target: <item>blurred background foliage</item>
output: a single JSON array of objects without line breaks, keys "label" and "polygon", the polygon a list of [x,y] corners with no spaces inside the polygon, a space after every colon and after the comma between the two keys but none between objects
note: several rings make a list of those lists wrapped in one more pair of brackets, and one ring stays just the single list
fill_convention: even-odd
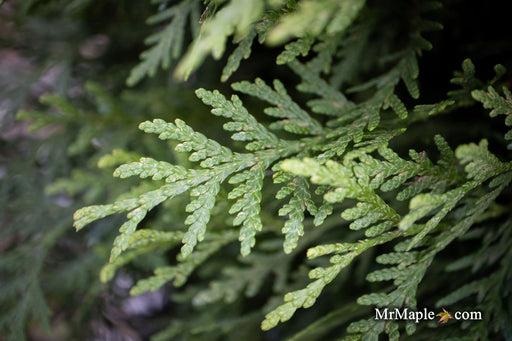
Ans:
[{"label": "blurred background foliage", "polygon": [[[98,2],[88,1],[6,1],[0,8],[0,144],[1,210],[0,253],[0,303],[2,307],[0,317],[0,335],[9,336],[9,340],[22,340],[25,335],[34,340],[107,339],[127,339],[125,334],[136,340],[155,331],[155,325],[143,323],[137,333],[123,321],[133,315],[146,314],[152,307],[129,313],[123,311],[115,301],[126,298],[128,288],[122,280],[111,291],[99,281],[98,273],[108,254],[114,231],[108,228],[113,221],[104,221],[91,230],[78,234],[72,231],[72,213],[84,204],[111,200],[128,191],[133,182],[113,180],[112,171],[117,165],[149,151],[169,159],[168,150],[135,128],[142,120],[163,116],[169,119],[196,111],[198,103],[188,86],[174,84],[163,77],[137,89],[127,89],[124,85],[127,74],[136,62],[144,38],[150,31],[145,22],[153,7],[147,2],[117,1]],[[152,300],[158,309],[163,309],[165,300],[162,293]],[[100,158],[113,152],[117,159],[103,161],[103,168],[96,167]],[[132,150],[124,154],[121,149]],[[144,269],[142,258],[139,265]],[[131,280],[127,274],[125,282]]]},{"label": "blurred background foliage", "polygon": [[[150,274],[156,263],[166,265],[177,251],[165,249],[138,257],[121,270],[109,285],[99,282],[99,270],[106,263],[119,221],[109,217],[76,234],[72,227],[72,213],[85,205],[111,202],[123,193],[145,191],[154,186],[151,182],[112,178],[112,172],[119,164],[136,160],[142,155],[183,164],[188,162],[184,156],[175,154],[165,143],[140,132],[136,127],[140,122],[158,117],[168,121],[180,118],[217,141],[230,144],[220,125],[194,95],[193,90],[199,87],[231,91],[219,78],[227,57],[217,63],[209,59],[185,82],[175,81],[172,70],[160,70],[151,78],[146,78],[132,88],[125,83],[145,48],[144,40],[156,30],[145,22],[164,2],[153,4],[148,1],[109,0],[5,0],[0,8],[0,340],[137,340],[146,340],[153,334],[155,340],[180,339],[187,333],[189,340],[222,339],[278,340],[320,317],[325,324],[343,325],[349,319],[364,315],[368,309],[346,303],[372,286],[364,280],[373,259],[372,253],[365,254],[326,290],[333,295],[321,296],[314,310],[302,311],[287,325],[264,334],[259,330],[261,297],[272,297],[272,288],[265,288],[256,296],[245,300],[237,299],[225,305],[207,306],[201,310],[184,303],[208,286],[201,278],[211,278],[236,260],[238,245],[233,245],[193,275],[189,289],[176,289],[169,286],[156,292],[130,298],[129,290],[135,281]],[[437,18],[446,28],[429,36],[435,48],[420,60],[422,98],[424,102],[440,100],[451,87],[448,80],[464,58],[470,56],[485,80],[492,77],[492,67],[499,62],[512,70],[512,46],[508,27],[509,15],[498,1],[473,1],[451,0]],[[429,148],[430,140],[410,140],[415,131],[439,131],[454,145],[483,138],[500,139],[503,134],[475,109],[448,116],[444,115],[420,126],[411,127],[412,133],[396,143],[398,147]],[[288,70],[273,63],[280,49],[255,44],[251,57],[230,80],[252,79],[256,76],[269,80],[276,78],[292,84],[298,79]],[[285,291],[302,287],[307,283],[307,268],[301,265],[309,238],[330,240],[328,228],[321,236],[313,232],[288,259],[285,269],[293,279]],[[143,223],[164,230],[183,225],[185,203],[175,200],[150,214]],[[257,250],[267,255],[270,261],[283,264],[279,256],[281,241],[270,238]],[[388,1],[371,1],[373,8],[386,8]],[[261,104],[247,100],[246,106],[261,110]],[[395,22],[397,18],[384,16],[383,24]],[[219,204],[218,223],[226,219]],[[185,33],[185,47],[190,42],[193,32]],[[460,123],[470,118],[476,122],[469,127]],[[345,240],[356,239],[358,234],[349,232]],[[335,306],[343,307],[325,316]],[[383,36],[391,28],[383,25]],[[266,217],[269,226],[275,218]],[[306,334],[294,340],[309,339]],[[235,46],[227,45],[229,53]]]}]

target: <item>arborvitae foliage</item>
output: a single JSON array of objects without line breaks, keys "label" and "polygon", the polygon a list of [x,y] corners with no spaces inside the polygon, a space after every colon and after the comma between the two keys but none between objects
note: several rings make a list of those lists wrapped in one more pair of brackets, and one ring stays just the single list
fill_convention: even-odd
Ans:
[{"label": "arborvitae foliage", "polygon": [[[275,52],[275,65],[257,77],[232,83],[231,90],[217,83],[220,90],[199,88],[194,93],[204,105],[190,104],[176,114],[176,105],[163,106],[171,112],[146,114],[147,107],[164,100],[155,94],[157,81],[146,80],[139,91],[125,90],[117,99],[90,82],[85,88],[97,103],[92,111],[61,96],[45,95],[40,99],[49,111],[19,111],[18,118],[30,120],[35,129],[53,124],[73,126],[75,133],[67,155],[83,155],[89,168],[80,163],[70,176],[46,187],[50,193],[87,194],[73,217],[76,230],[107,230],[116,237],[95,239],[110,254],[98,276],[105,284],[130,265],[137,281],[129,290],[133,296],[173,285],[172,301],[176,306],[167,326],[152,336],[152,340],[275,339],[304,340],[343,340],[414,339],[483,340],[511,338],[512,235],[508,200],[512,175],[511,147],[512,99],[504,65],[482,62],[482,77],[477,76],[471,54],[459,60],[449,88],[450,74],[433,62],[424,64],[428,74],[422,82],[422,58],[453,52],[436,51],[435,40],[443,45],[443,26],[453,10],[462,10],[459,2],[412,1],[314,0],[229,0],[209,1],[184,0],[172,2],[159,0],[147,23],[162,26],[145,40],[148,48],[126,78],[130,87],[174,65],[171,74],[176,81],[199,78],[216,67],[201,66],[210,55],[219,60],[230,50],[218,79],[226,83],[232,76],[243,80],[244,68],[259,64],[255,53]],[[19,279],[10,281],[0,298],[11,310],[23,314],[14,327],[8,323],[15,313],[8,313],[4,324],[13,339],[19,338],[29,310],[35,319],[46,320],[44,296],[37,279],[19,276],[19,254],[27,255],[32,242],[43,250],[34,270],[40,274],[44,256],[67,225],[63,224],[7,253],[1,271]],[[421,310],[481,311],[483,319],[476,321],[427,322],[375,320],[374,308]],[[106,174],[90,169],[93,162],[101,168],[114,168],[113,177],[131,180],[106,181]],[[175,85],[164,90],[176,104],[187,90],[176,90]],[[204,125],[197,118],[207,107],[216,118]],[[89,144],[105,142],[99,152],[86,151]],[[102,218],[125,216],[123,223]],[[131,130],[136,120],[143,135]],[[12,299],[14,294],[25,297],[21,303]],[[272,73],[280,69],[281,80]]]}]

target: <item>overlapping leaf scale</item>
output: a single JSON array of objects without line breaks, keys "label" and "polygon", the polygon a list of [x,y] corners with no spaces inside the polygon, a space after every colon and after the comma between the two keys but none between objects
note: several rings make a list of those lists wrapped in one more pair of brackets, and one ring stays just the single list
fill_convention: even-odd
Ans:
[{"label": "overlapping leaf scale", "polygon": [[183,240],[183,246],[181,250],[182,255],[185,257],[191,254],[196,244],[204,239],[206,231],[206,226],[210,219],[211,210],[214,206],[217,195],[220,189],[220,181],[214,178],[213,179],[192,189],[190,195],[194,198],[186,207],[186,212],[192,212],[185,220],[185,224],[190,226],[185,234]]},{"label": "overlapping leaf scale", "polygon": [[173,165],[164,161],[157,161],[151,158],[142,158],[137,162],[122,165],[115,170],[114,175],[121,178],[125,178],[137,175],[143,178],[151,177],[154,180],[159,180],[164,179],[168,182],[174,182],[182,179],[187,176],[187,170],[181,166]]},{"label": "overlapping leaf scale", "polygon": [[[274,175],[274,182],[279,183],[286,182],[286,184],[280,189],[276,195],[276,199],[281,199],[291,195],[290,201],[279,210],[279,215],[287,218],[282,231],[285,236],[285,240],[283,245],[285,253],[290,253],[297,245],[299,239],[304,233],[304,213],[307,209],[311,215],[315,216],[318,210],[312,199],[311,193],[309,189],[309,185],[305,179],[301,177],[295,177],[289,173],[278,170]],[[278,169],[279,164],[273,168]],[[326,215],[327,211],[322,213]]]},{"label": "overlapping leaf scale", "polygon": [[241,243],[241,254],[245,256],[249,254],[252,248],[255,244],[255,236],[257,232],[261,230],[263,226],[260,215],[261,190],[263,185],[263,181],[268,164],[258,163],[253,167],[238,174],[231,178],[229,182],[233,184],[241,183],[228,194],[228,199],[238,199],[232,206],[229,211],[230,214],[236,214],[233,223],[234,226],[241,225],[239,240]]},{"label": "overlapping leaf scale", "polygon": [[305,38],[300,38],[293,42],[289,43],[284,47],[284,51],[279,54],[276,60],[276,64],[280,65],[285,64],[290,62],[300,55],[305,57],[309,52],[312,46],[315,41],[312,37],[303,37]]}]

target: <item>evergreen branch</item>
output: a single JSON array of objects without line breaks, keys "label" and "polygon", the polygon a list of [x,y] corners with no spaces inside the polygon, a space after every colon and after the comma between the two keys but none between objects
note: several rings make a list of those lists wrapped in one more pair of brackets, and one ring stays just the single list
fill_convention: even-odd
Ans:
[{"label": "evergreen branch", "polygon": [[[278,215],[288,217],[282,230],[286,237],[283,245],[285,253],[290,253],[297,245],[300,236],[304,235],[304,213],[306,209],[314,216],[316,216],[318,211],[311,197],[308,184],[303,177],[292,177],[287,185],[283,186],[276,195],[277,200],[287,196],[291,193],[291,198],[288,204],[285,204],[279,211]],[[274,175],[274,182],[278,182],[277,180],[279,176]],[[283,179],[279,179],[280,183]]]},{"label": "evergreen branch", "polygon": [[326,115],[335,116],[341,116],[342,113],[345,114],[347,110],[353,108],[354,104],[347,99],[345,95],[328,84],[325,80],[320,77],[318,68],[310,65],[315,62],[315,60],[311,61],[307,66],[295,60],[294,60],[289,63],[290,68],[298,75],[301,77],[302,81],[298,86],[299,90],[306,93],[312,93],[322,97],[318,99],[308,101],[308,104],[311,108],[313,112]]},{"label": "evergreen branch", "polygon": [[228,58],[227,62],[222,72],[221,81],[223,82],[227,81],[230,77],[239,67],[241,60],[250,58],[252,44],[254,39],[256,38],[256,30],[252,29],[245,37],[238,42],[238,46]]},{"label": "evergreen branch", "polygon": [[217,302],[221,300],[227,303],[232,303],[243,293],[247,297],[255,297],[261,289],[270,274],[276,275],[276,280],[274,286],[275,290],[281,290],[286,282],[288,270],[290,266],[289,259],[284,257],[282,253],[278,253],[267,255],[258,252],[254,252],[248,257],[244,258],[243,263],[250,266],[238,267],[228,267],[223,269],[223,279],[211,282],[207,289],[201,291],[193,297],[193,301],[194,305],[200,306]]},{"label": "evergreen branch", "polygon": [[324,31],[330,34],[339,34],[345,30],[355,19],[366,2],[362,0],[348,0],[339,2],[328,0],[321,1],[308,1],[300,2],[296,11],[292,12],[283,18],[279,24],[271,31],[268,39],[269,43],[274,44],[280,43],[291,37],[318,36]]},{"label": "evergreen branch", "polygon": [[232,190],[228,195],[228,199],[233,199],[238,198],[229,211],[230,214],[237,214],[233,221],[233,226],[242,225],[239,238],[241,245],[241,253],[244,257],[249,254],[251,249],[255,244],[255,234],[262,229],[263,225],[259,214],[260,210],[261,192],[265,170],[269,166],[264,163],[259,163],[247,171],[238,174],[237,178],[231,178],[229,183],[237,183],[243,181],[243,183]]},{"label": "evergreen branch", "polygon": [[137,175],[141,178],[145,178],[150,177],[154,180],[160,180],[164,179],[168,182],[173,182],[184,179],[187,175],[187,171],[182,167],[173,165],[163,161],[159,161],[149,158],[142,158],[137,162],[122,165],[115,170],[114,175],[121,178],[125,178]]},{"label": "evergreen branch", "polygon": [[306,112],[299,107],[288,95],[282,83],[277,80],[274,81],[274,90],[267,86],[263,80],[256,78],[255,83],[243,82],[232,84],[233,89],[262,99],[276,106],[271,108],[266,108],[265,113],[270,116],[281,118],[286,118],[284,120],[272,123],[269,128],[279,129],[298,134],[321,134],[323,130],[319,122],[315,120]]},{"label": "evergreen branch", "polygon": [[185,222],[189,227],[188,232],[183,237],[182,256],[190,255],[195,245],[204,238],[212,209],[221,184],[234,173],[241,172],[230,180],[231,183],[246,182],[231,192],[230,198],[240,198],[230,210],[231,214],[238,213],[233,222],[234,225],[243,225],[240,231],[241,251],[243,255],[248,255],[255,242],[255,235],[263,227],[259,216],[262,182],[265,171],[271,163],[297,149],[296,144],[287,144],[283,143],[250,115],[235,95],[230,102],[217,92],[209,92],[205,90],[198,90],[198,95],[205,103],[214,106],[213,113],[233,120],[228,128],[243,130],[233,136],[237,139],[242,139],[252,141],[248,148],[281,148],[277,150],[258,151],[254,154],[242,154],[236,153],[195,131],[179,119],[173,124],[158,119],[151,122],[143,122],[139,128],[147,133],[159,134],[159,139],[174,139],[182,142],[175,147],[177,151],[193,152],[188,159],[194,162],[200,162],[202,170],[187,169],[164,162],[160,162],[149,158],[143,158],[138,162],[122,165],[113,174],[122,177],[137,175],[143,178],[150,177],[154,180],[165,179],[169,184],[133,199],[121,200],[112,205],[87,207],[75,213],[75,225],[78,229],[97,219],[119,212],[129,210],[128,219],[120,229],[121,234],[115,239],[110,261],[115,260],[128,246],[128,242],[138,225],[150,210],[162,202],[186,191],[191,191],[191,196],[197,197],[188,204],[186,210],[191,213]]},{"label": "evergreen branch", "polygon": [[475,77],[475,67],[470,59],[465,59],[462,63],[462,71],[457,71],[453,73],[455,77],[450,80],[451,83],[458,85],[462,87],[462,89],[448,92],[448,97],[456,99],[457,103],[472,104],[473,100],[471,93],[474,89],[481,89],[483,85],[482,81],[481,81]]},{"label": "evergreen branch", "polygon": [[210,219],[210,213],[215,203],[215,199],[220,189],[220,182],[213,179],[204,184],[196,187],[191,192],[191,196],[196,198],[188,204],[185,210],[192,213],[185,219],[185,224],[189,225],[189,228],[183,239],[183,246],[181,250],[183,257],[185,257],[192,253],[194,246],[199,242],[203,240],[206,232],[206,226]]},{"label": "evergreen branch", "polygon": [[502,163],[496,156],[489,152],[488,147],[488,142],[484,139],[477,145],[473,143],[466,145],[459,146],[456,151],[457,158],[460,159],[461,163],[466,164],[465,168],[464,168],[467,173],[469,178],[482,183],[492,177],[510,170],[512,166],[512,162]]},{"label": "evergreen branch", "polygon": [[192,71],[198,68],[201,63],[206,56],[211,53],[214,58],[218,59],[223,55],[227,37],[234,33],[236,39],[245,36],[251,29],[254,22],[260,18],[263,13],[265,3],[261,0],[238,0],[231,1],[216,12],[214,16],[205,21],[202,25],[199,36],[195,39],[191,47],[177,66],[174,74],[179,78],[183,79],[187,79]]},{"label": "evergreen branch", "polygon": [[217,235],[210,234],[210,239],[200,244],[199,245],[196,251],[186,258],[184,257],[178,258],[178,264],[175,266],[160,267],[155,270],[155,275],[145,279],[139,280],[129,293],[132,295],[137,295],[149,291],[155,291],[170,281],[174,281],[174,285],[178,287],[184,285],[192,272],[200,265],[221,248],[236,239],[236,234],[230,231],[227,231]]},{"label": "evergreen branch", "polygon": [[184,122],[176,118],[175,124],[166,122],[160,119],[156,119],[152,122],[144,122],[140,124],[139,128],[147,133],[159,134],[159,138],[163,140],[168,139],[177,140],[181,142],[175,149],[180,152],[186,152],[195,151],[191,155],[189,159],[195,162],[208,158],[208,162],[218,163],[230,160],[232,156],[232,151],[216,142],[216,141],[206,138],[203,134],[196,132]]},{"label": "evergreen branch", "polygon": [[86,115],[82,111],[78,109],[68,101],[60,96],[52,94],[48,94],[38,98],[41,104],[49,105],[55,108],[57,112],[52,115],[36,111],[20,110],[17,114],[17,118],[21,120],[30,120],[31,122],[29,128],[31,131],[35,131],[51,124],[63,124],[83,121]]},{"label": "evergreen branch", "polygon": [[[483,104],[484,108],[489,109],[494,109],[488,114],[492,117],[495,117],[499,115],[506,115],[505,122],[506,126],[512,126],[512,94],[509,89],[503,86],[503,92],[505,97],[500,96],[496,90],[491,86],[489,86],[486,92],[482,90],[473,90],[471,93],[472,97]],[[505,134],[505,140],[512,140],[512,129]]]},{"label": "evergreen branch", "polygon": [[[267,314],[261,325],[262,330],[268,330],[274,327],[280,322],[284,322],[290,319],[298,308],[309,308],[313,305],[325,286],[334,280],[341,270],[346,267],[360,254],[370,248],[390,241],[398,237],[398,233],[389,233],[378,238],[364,240],[346,247],[343,251],[337,250],[337,253],[346,252],[344,255],[338,254],[331,257],[330,261],[333,265],[326,268],[319,267],[314,269],[309,272],[309,277],[316,280],[312,282],[304,289],[299,290],[287,293],[284,298],[285,303]],[[315,249],[308,249],[308,258],[314,258],[320,255]],[[325,247],[330,248],[330,246]]]},{"label": "evergreen branch", "polygon": [[[444,207],[431,219],[425,225],[408,243],[407,250],[379,257],[379,261],[389,264],[405,262],[402,266],[393,267],[375,271],[366,277],[371,281],[385,281],[393,279],[396,289],[388,294],[383,293],[364,295],[358,299],[358,303],[366,305],[387,306],[400,306],[405,305],[413,309],[416,308],[416,290],[426,271],[436,255],[456,239],[465,233],[488,208],[495,199],[512,180],[510,176],[507,181],[503,180],[493,191],[479,199],[475,206],[464,205],[464,218],[454,225],[433,238],[428,249],[419,253],[406,251],[417,245],[436,225],[452,211],[455,205],[465,195],[478,185],[471,181],[452,191],[444,194],[444,198],[439,197],[432,197],[418,196],[411,200],[411,214],[415,214],[416,205],[420,203],[426,207],[425,212],[440,203],[446,202]],[[470,159],[474,160],[483,157],[490,159],[489,152],[485,149],[476,150],[475,146],[461,146],[456,150],[463,150],[458,157],[464,157],[463,162],[468,163]],[[474,282],[455,291],[439,304],[453,302],[470,294],[481,287],[482,283]],[[363,320],[350,326],[349,331],[353,333],[362,333],[367,334],[373,324],[378,325],[379,321]],[[407,330],[408,334],[415,332],[415,328],[411,327]],[[496,176],[500,173],[500,169],[494,169],[495,171],[492,176]],[[489,177],[480,177],[480,181],[485,181]],[[401,222],[408,219],[406,215]],[[472,151],[466,151],[466,147]]]},{"label": "evergreen branch", "polygon": [[[225,82],[251,54],[254,42],[285,45],[277,54],[276,65],[286,65],[296,74],[298,97],[292,89],[294,77],[285,73],[271,84],[259,78],[232,84],[234,91],[262,102],[257,104],[213,90],[197,89],[196,96],[224,121],[223,127],[235,142],[216,142],[179,119],[170,122],[160,119],[141,123],[139,129],[171,142],[160,143],[153,137],[137,140],[117,127],[145,120],[132,112],[165,112],[174,117],[171,103],[184,103],[170,88],[121,93],[129,108],[93,83],[77,86],[83,64],[94,75],[96,66],[114,56],[110,54],[70,67],[72,79],[49,72],[41,80],[60,78],[69,86],[70,101],[58,95],[41,95],[40,102],[53,108],[47,112],[33,110],[19,111],[18,118],[30,120],[30,129],[49,127],[37,135],[13,134],[9,126],[1,141],[16,149],[1,154],[0,178],[8,180],[1,190],[7,210],[0,218],[9,227],[2,232],[0,271],[2,279],[0,333],[13,341],[53,324],[45,294],[60,294],[100,291],[86,275],[97,271],[107,238],[114,238],[109,261],[100,272],[101,282],[112,280],[118,269],[130,263],[155,271],[151,277],[140,279],[130,292],[135,295],[160,288],[170,282],[178,288],[190,280],[186,291],[177,292],[173,300],[191,300],[197,310],[177,308],[180,316],[154,339],[239,339],[259,337],[252,329],[259,324],[264,331],[290,319],[298,309],[317,306],[309,324],[290,340],[332,337],[348,323],[346,340],[397,340],[416,333],[415,338],[446,338],[446,329],[424,328],[414,322],[380,321],[368,317],[372,307],[416,309],[426,294],[437,293],[437,306],[452,304],[482,312],[483,320],[451,326],[450,340],[503,338],[512,335],[510,307],[506,303],[512,292],[512,236],[508,200],[512,178],[512,163],[500,145],[491,145],[494,126],[482,124],[485,139],[452,148],[443,137],[429,133],[438,126],[414,124],[440,114],[447,140],[461,140],[451,128],[460,122],[448,113],[488,109],[490,117],[505,116],[505,141],[512,140],[512,92],[499,82],[506,69],[497,64],[492,81],[478,80],[472,61],[466,58],[450,82],[458,87],[443,100],[419,104],[420,89],[433,96],[432,79],[420,80],[420,56],[434,47],[425,33],[442,29],[443,25],[425,17],[442,3],[428,0],[385,4],[360,0],[205,0],[201,17],[197,0],[155,0],[159,7],[147,21],[161,28],[145,40],[148,47],[126,81],[130,86],[179,60],[186,38],[193,42],[173,73],[184,80],[211,54],[215,60],[223,57],[229,37],[234,46],[220,77]],[[77,250],[57,243],[67,224],[41,229],[41,217],[50,219],[60,206],[72,205],[81,199],[93,204],[104,193],[112,204],[87,206],[74,213],[76,230],[115,213],[127,214],[118,231],[91,232],[87,241],[99,244],[83,258],[69,262],[60,261]],[[327,301],[352,299],[343,292],[366,277],[372,288],[342,310],[323,304],[320,295]],[[41,206],[39,214],[23,214],[21,193],[32,193],[28,208]],[[60,177],[77,164],[80,168],[47,187],[45,193],[36,189],[56,174]],[[415,150],[414,142],[428,144],[433,139],[439,152]],[[18,151],[37,165],[28,167],[26,159],[14,168],[11,162]],[[114,177],[133,179],[114,183],[104,175],[115,167]],[[87,9],[87,1],[74,1],[66,9]],[[450,282],[426,273],[438,275],[440,266],[450,273]],[[46,6],[29,0],[22,11]],[[263,107],[269,123],[252,114]],[[85,58],[89,38],[77,45]],[[54,265],[55,259],[59,265],[55,271],[44,271],[44,264]],[[239,244],[241,257],[234,259],[232,246]],[[8,91],[20,80],[6,78]],[[33,205],[37,193],[46,205]],[[117,89],[115,78],[108,77],[109,87]],[[52,138],[60,145],[54,151],[48,142]],[[265,305],[246,301],[245,297],[254,297]],[[110,170],[90,171],[91,164]],[[278,335],[291,335],[284,325]],[[130,191],[118,184],[136,184]],[[89,96],[95,110],[86,109]],[[411,127],[413,132],[393,140]],[[181,247],[175,261],[167,261]],[[36,145],[28,152],[26,140]],[[66,146],[68,159],[60,155]],[[478,126],[487,116],[479,115]],[[190,22],[191,34],[184,32]]]},{"label": "evergreen branch", "polygon": [[[26,336],[24,332],[24,326],[31,320],[35,320],[39,321],[44,331],[50,332],[50,309],[46,301],[43,289],[40,281],[44,270],[43,266],[51,249],[57,241],[65,232],[68,227],[68,221],[60,223],[57,227],[42,236],[41,239],[34,242],[27,242],[21,247],[8,254],[3,256],[0,260],[0,267],[2,270],[2,275],[12,274],[17,280],[7,282],[2,288],[0,292],[0,302],[7,313],[0,320],[0,331],[6,332],[7,340],[11,341],[20,340],[26,340]],[[16,303],[12,304],[13,298]]]},{"label": "evergreen branch", "polygon": [[148,37],[145,41],[146,45],[155,45],[140,55],[141,62],[135,67],[131,71],[130,75],[127,80],[127,84],[131,86],[135,85],[146,76],[153,77],[156,73],[157,69],[161,65],[163,69],[168,69],[173,59],[177,59],[182,53],[185,28],[187,16],[194,17],[193,11],[197,11],[196,1],[190,0],[184,0],[184,1],[153,16],[148,19],[148,24],[155,24],[173,18],[171,22],[161,31]]},{"label": "evergreen branch", "polygon": [[200,89],[196,91],[197,95],[204,103],[213,107],[212,114],[232,119],[234,123],[228,123],[223,127],[228,131],[240,131],[232,136],[233,140],[246,141],[254,141],[245,147],[249,150],[254,150],[270,148],[275,148],[279,146],[279,140],[274,134],[270,132],[251,115],[248,112],[244,107],[240,99],[235,95],[232,96],[231,101],[228,100],[216,90],[212,92]]},{"label": "evergreen branch", "polygon": [[161,249],[162,250],[170,249],[180,242],[183,237],[183,233],[179,231],[167,232],[145,229],[141,229],[134,232],[127,243],[127,251],[122,254],[113,261],[103,266],[100,273],[100,280],[105,283],[111,280],[114,276],[117,269],[135,259],[141,255]]}]

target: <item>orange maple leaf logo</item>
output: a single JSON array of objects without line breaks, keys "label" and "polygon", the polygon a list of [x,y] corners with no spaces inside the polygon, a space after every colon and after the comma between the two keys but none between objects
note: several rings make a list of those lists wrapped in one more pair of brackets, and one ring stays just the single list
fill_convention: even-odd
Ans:
[{"label": "orange maple leaf logo", "polygon": [[443,312],[437,313],[439,314],[435,315],[440,317],[439,323],[445,324],[449,319],[453,319],[452,315],[447,311],[443,308]]}]

